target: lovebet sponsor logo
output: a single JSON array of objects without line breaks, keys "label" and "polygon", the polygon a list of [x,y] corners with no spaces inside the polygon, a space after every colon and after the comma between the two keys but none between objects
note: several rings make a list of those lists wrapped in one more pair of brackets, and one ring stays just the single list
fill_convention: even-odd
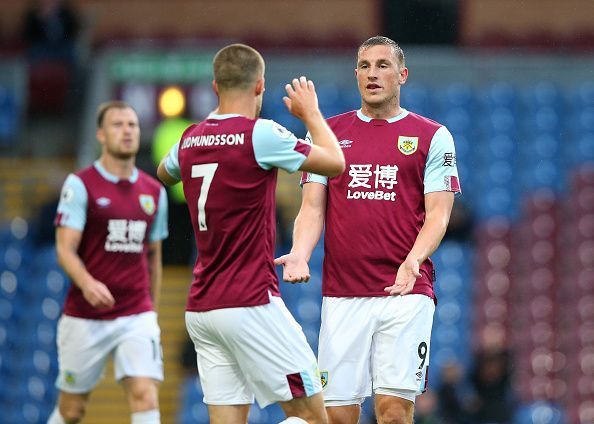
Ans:
[{"label": "lovebet sponsor logo", "polygon": [[398,168],[396,165],[364,164],[350,164],[349,173],[350,180],[347,191],[347,199],[353,199],[395,201],[397,194],[393,191],[397,183],[397,176]]}]

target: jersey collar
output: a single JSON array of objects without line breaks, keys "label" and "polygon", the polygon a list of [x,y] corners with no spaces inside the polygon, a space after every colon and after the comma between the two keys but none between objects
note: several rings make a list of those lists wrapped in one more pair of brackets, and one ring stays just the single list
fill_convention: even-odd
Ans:
[{"label": "jersey collar", "polygon": [[[110,173],[100,164],[98,159],[94,164],[95,169],[107,180],[113,183],[118,183],[120,180],[120,178]],[[135,166],[130,177],[128,180],[131,183],[135,183],[138,179],[138,170]]]},{"label": "jersey collar", "polygon": [[[406,117],[409,113],[406,109],[402,108],[402,112],[396,116],[393,117],[386,120],[389,123],[393,123],[402,119]],[[364,115],[361,109],[358,109],[356,113],[357,113],[357,117],[361,120],[365,122],[370,122],[374,119]]]},{"label": "jersey collar", "polygon": [[220,120],[237,117],[241,117],[244,115],[236,114],[231,114],[233,113],[227,114],[222,114],[210,113],[207,118],[208,119],[213,119]]}]

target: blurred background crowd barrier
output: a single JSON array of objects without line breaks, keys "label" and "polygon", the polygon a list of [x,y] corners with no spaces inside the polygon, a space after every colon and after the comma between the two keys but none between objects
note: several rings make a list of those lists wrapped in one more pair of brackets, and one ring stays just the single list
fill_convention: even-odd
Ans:
[{"label": "blurred background crowd barrier", "polygon": [[[267,62],[263,117],[279,121],[302,138],[305,128],[287,112],[281,100],[285,83],[294,76],[306,75],[315,81],[323,114],[329,116],[361,106],[354,76],[356,47],[370,35],[388,35],[403,46],[411,76],[402,91],[402,106],[445,124],[454,136],[463,194],[456,202],[446,239],[436,254],[438,304],[431,343],[430,390],[416,401],[416,423],[594,424],[594,2],[587,0],[398,0],[306,0],[294,3],[284,0],[75,0],[1,1],[0,27],[0,421],[7,424],[44,423],[57,397],[55,331],[68,281],[55,260],[52,219],[65,174],[90,163],[97,155],[94,115],[98,103],[116,97],[129,102],[138,111],[143,136],[137,166],[154,175],[156,164],[190,121],[203,119],[217,104],[211,89],[211,55],[228,42],[245,42],[261,50]],[[163,423],[207,423],[194,357],[185,332],[183,312],[193,258],[193,235],[180,188],[170,191],[170,238],[164,245],[165,272],[160,316],[166,375],[160,396]],[[282,285],[283,296],[315,350],[320,320],[322,243],[312,257],[312,281],[306,285]],[[111,368],[92,398],[86,423],[125,423],[130,420],[122,391],[113,380]],[[280,172],[278,190],[278,254],[289,250],[293,221],[301,202],[297,176]],[[250,423],[277,423],[283,414],[276,406],[262,410],[253,406]],[[375,423],[370,402],[365,402],[362,423]]]}]

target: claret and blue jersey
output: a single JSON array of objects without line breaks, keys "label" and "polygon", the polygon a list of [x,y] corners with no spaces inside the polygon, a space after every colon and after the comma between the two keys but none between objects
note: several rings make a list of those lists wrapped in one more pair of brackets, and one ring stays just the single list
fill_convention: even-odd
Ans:
[{"label": "claret and blue jersey", "polygon": [[89,273],[108,287],[116,301],[115,306],[109,309],[95,309],[85,300],[80,289],[72,284],[63,307],[66,315],[90,319],[110,319],[152,310],[148,269],[148,243],[166,238],[168,234],[167,221],[167,199],[165,190],[158,181],[136,168],[129,180],[120,180],[105,170],[97,160],[93,165],[67,177],[63,187],[56,217],[56,225],[75,229],[82,232],[78,253]]},{"label": "claret and blue jersey", "polygon": [[[384,288],[393,284],[397,269],[410,251],[423,224],[425,215],[424,195],[436,191],[460,192],[453,138],[447,128],[431,120],[405,110],[397,116],[387,120],[371,119],[358,110],[329,118],[328,123],[336,135],[345,156],[347,169],[341,176],[330,178],[304,172],[302,183],[317,182],[328,186],[323,279],[323,292],[325,296],[350,297],[385,296]],[[434,297],[433,286],[433,263],[428,259],[421,267],[422,277],[418,279],[412,292]]]},{"label": "claret and blue jersey", "polygon": [[198,256],[194,269],[194,278],[187,304],[187,310],[199,312],[230,307],[255,306],[269,303],[269,294],[279,296],[278,281],[273,263],[276,227],[275,208],[276,169],[281,168],[291,172],[298,170],[310,152],[310,145],[273,121],[262,119],[251,119],[235,114],[220,115],[212,114],[204,121],[191,126],[184,132],[179,143],[173,146],[165,160],[165,168],[171,176],[183,182],[195,234]]}]

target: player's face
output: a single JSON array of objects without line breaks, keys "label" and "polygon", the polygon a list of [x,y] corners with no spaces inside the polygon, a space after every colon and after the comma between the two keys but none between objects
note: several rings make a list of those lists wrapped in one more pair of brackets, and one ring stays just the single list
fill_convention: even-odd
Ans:
[{"label": "player's face", "polygon": [[399,96],[400,86],[406,82],[408,71],[406,67],[401,67],[391,47],[386,45],[378,45],[363,49],[359,52],[356,73],[359,89],[363,103],[373,106],[380,106],[394,101],[399,102]]},{"label": "player's face", "polygon": [[104,117],[103,124],[97,131],[97,137],[107,153],[119,159],[129,159],[135,156],[139,150],[140,136],[139,122],[136,113],[130,108],[112,108],[107,110]]}]

